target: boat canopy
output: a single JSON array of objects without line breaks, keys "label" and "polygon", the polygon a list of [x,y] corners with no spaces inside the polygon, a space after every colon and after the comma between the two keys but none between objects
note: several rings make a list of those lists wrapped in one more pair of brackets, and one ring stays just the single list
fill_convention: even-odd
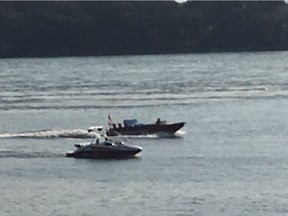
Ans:
[{"label": "boat canopy", "polygon": [[123,121],[125,126],[135,126],[137,123],[137,119],[126,119]]}]

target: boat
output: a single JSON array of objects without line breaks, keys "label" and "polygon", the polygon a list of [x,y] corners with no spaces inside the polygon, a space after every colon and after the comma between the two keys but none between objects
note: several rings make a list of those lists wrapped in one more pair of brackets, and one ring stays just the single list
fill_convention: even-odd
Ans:
[{"label": "boat", "polygon": [[67,158],[68,157],[79,158],[102,159],[115,159],[128,158],[135,157],[138,153],[142,151],[142,148],[137,146],[130,146],[120,141],[113,141],[107,138],[104,139],[106,140],[102,141],[101,142],[98,138],[94,143],[93,139],[92,142],[87,144],[75,144],[76,149],[75,151],[66,153]]},{"label": "boat", "polygon": [[158,118],[156,122],[154,123],[148,124],[144,124],[138,123],[137,119],[127,119],[123,120],[123,126],[121,123],[115,124],[113,124],[110,115],[108,117],[108,123],[110,126],[110,128],[106,130],[107,136],[129,135],[147,135],[156,134],[161,135],[165,134],[169,135],[173,135],[185,125],[185,122],[171,123],[167,123],[166,121],[162,121]]}]

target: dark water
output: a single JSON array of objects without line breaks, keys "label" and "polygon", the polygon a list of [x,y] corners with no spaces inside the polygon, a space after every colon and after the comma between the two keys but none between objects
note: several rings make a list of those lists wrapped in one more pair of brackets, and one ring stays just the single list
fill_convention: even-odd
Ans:
[{"label": "dark water", "polygon": [[[0,202],[1,216],[44,215],[156,215],[262,215],[285,215],[288,211],[287,203],[288,197],[287,181],[288,177],[287,113],[288,101],[288,52],[268,52],[264,53],[246,53],[109,57],[28,59],[0,59],[0,66]],[[109,112],[114,122],[119,122],[124,118],[136,118],[145,123],[154,121],[159,117],[170,122],[183,121],[187,122],[180,134],[182,138],[170,139],[161,139],[154,136],[133,138],[132,143],[143,147],[143,151],[139,158],[127,160],[78,160],[64,157],[66,152],[73,150],[74,143],[90,141],[91,135],[85,131],[90,125],[103,125],[107,127],[107,116]]]}]

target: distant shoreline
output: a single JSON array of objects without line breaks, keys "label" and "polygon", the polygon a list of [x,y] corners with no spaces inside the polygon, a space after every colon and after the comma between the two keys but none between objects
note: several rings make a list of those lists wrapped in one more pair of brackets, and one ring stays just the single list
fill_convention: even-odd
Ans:
[{"label": "distant shoreline", "polygon": [[22,56],[4,57],[0,57],[0,59],[5,59],[24,58],[67,58],[80,57],[78,58],[85,57],[115,57],[120,56],[118,57],[125,56],[143,56],[156,55],[154,56],[161,55],[183,55],[196,54],[194,55],[201,54],[215,54],[242,53],[255,53],[259,52],[263,53],[268,52],[284,52],[288,51],[288,50],[280,49],[274,50],[243,50],[223,51],[215,51],[191,52],[183,52],[163,53],[147,53],[127,54],[109,54],[89,55],[64,55],[44,56]]},{"label": "distant shoreline", "polygon": [[171,1],[126,1],[112,2],[106,1],[76,2],[72,1],[64,2],[29,1],[19,2],[2,1],[0,5],[0,58],[41,57],[96,56],[143,55],[201,53],[276,51],[288,50],[288,5],[281,1],[191,1],[181,4]]}]

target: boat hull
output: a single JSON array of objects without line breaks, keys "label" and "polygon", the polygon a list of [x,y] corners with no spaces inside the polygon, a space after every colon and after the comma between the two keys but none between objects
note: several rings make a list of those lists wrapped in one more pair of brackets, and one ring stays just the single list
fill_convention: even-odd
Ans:
[{"label": "boat hull", "polygon": [[168,124],[153,124],[139,125],[113,128],[110,128],[108,131],[107,129],[107,134],[108,136],[127,135],[145,135],[162,133],[173,134],[184,126],[185,122],[178,122],[180,123]]},{"label": "boat hull", "polygon": [[85,151],[77,150],[73,152],[67,153],[66,154],[67,157],[80,158],[100,159],[114,159],[129,158],[133,157],[140,152],[141,152],[141,148],[135,148],[137,147],[134,148],[122,150],[110,149],[109,148],[105,149],[102,148]]}]

